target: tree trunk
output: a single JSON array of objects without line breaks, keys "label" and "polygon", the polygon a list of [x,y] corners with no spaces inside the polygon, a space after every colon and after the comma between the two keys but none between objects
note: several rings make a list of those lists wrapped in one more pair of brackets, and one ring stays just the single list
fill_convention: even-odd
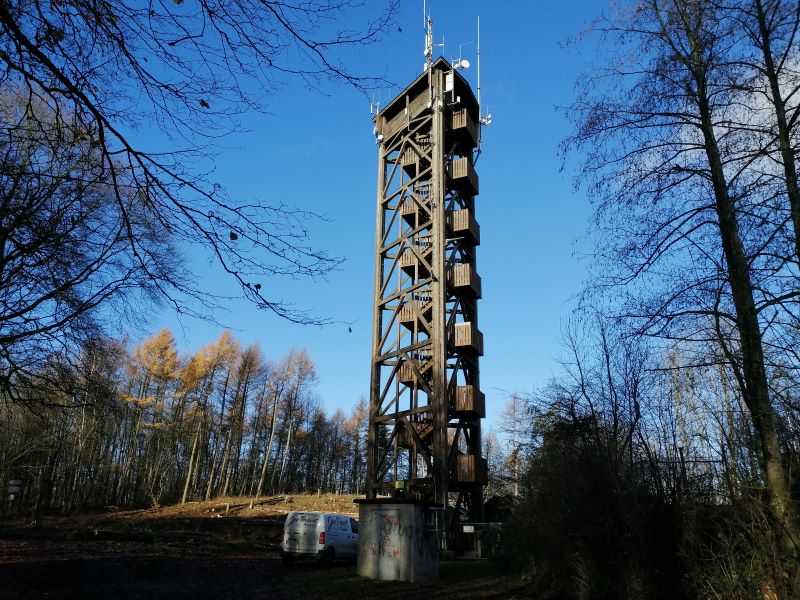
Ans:
[{"label": "tree trunk", "polygon": [[[766,372],[762,337],[758,315],[755,304],[748,262],[739,233],[737,217],[729,192],[714,128],[703,71],[697,67],[694,72],[698,87],[697,98],[706,155],[709,162],[719,229],[724,254],[728,267],[727,274],[736,313],[736,326],[740,339],[745,385],[743,396],[753,422],[756,434],[756,448],[770,508],[777,525],[779,535],[785,550],[797,555],[798,526],[792,511],[789,488],[783,467]],[[696,65],[703,65],[702,59],[696,57]]]},{"label": "tree trunk", "polygon": [[199,421],[193,437],[193,440],[188,467],[182,494],[181,504],[185,504],[187,499],[188,493],[194,470],[199,444],[199,440],[201,436],[202,424],[202,414],[197,421]]},{"label": "tree trunk", "polygon": [[230,481],[230,470],[228,469],[234,432],[234,423],[238,423],[238,415],[237,410],[243,410],[243,401],[239,404],[239,400],[242,384],[241,378],[239,379],[235,390],[228,430],[225,445],[222,464],[220,470],[220,476],[225,478],[220,496],[225,497],[227,494],[228,488]]},{"label": "tree trunk", "polygon": [[215,445],[211,463],[209,475],[204,500],[208,501],[210,499],[214,486],[215,471],[220,445],[220,440],[224,418],[226,401],[226,397],[230,374],[228,373],[225,380],[222,397],[220,413],[220,420],[215,435]]},{"label": "tree trunk", "polygon": [[288,457],[290,450],[293,428],[291,422],[289,422],[287,428],[287,432],[285,445],[281,463],[281,465],[278,482],[278,488],[282,493],[285,492],[284,483],[285,473]]},{"label": "tree trunk", "polygon": [[782,164],[784,171],[786,190],[789,203],[795,239],[795,251],[796,259],[800,262],[800,193],[790,129],[786,113],[786,102],[781,91],[778,74],[772,53],[771,34],[762,0],[755,0],[756,16],[758,23],[760,40],[758,40],[764,60],[764,70],[769,83],[770,93],[770,100],[775,110],[775,120],[778,130],[778,140]]},{"label": "tree trunk", "polygon": [[276,390],[274,395],[270,423],[270,430],[269,439],[266,447],[255,497],[256,501],[259,498],[263,490],[263,486],[272,449],[274,438],[276,417],[278,405],[283,387],[282,386]]}]

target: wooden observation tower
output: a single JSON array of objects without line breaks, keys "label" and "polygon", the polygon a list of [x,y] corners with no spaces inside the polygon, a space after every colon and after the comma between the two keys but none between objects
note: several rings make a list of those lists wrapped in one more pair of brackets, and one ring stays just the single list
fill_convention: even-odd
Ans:
[{"label": "wooden observation tower", "polygon": [[487,463],[481,455],[481,419],[485,416],[484,395],[480,390],[479,358],[483,353],[483,338],[478,325],[478,301],[481,296],[481,280],[477,272],[476,250],[480,242],[480,229],[476,219],[475,198],[479,191],[474,159],[479,151],[481,118],[479,104],[464,76],[445,59],[431,60],[429,33],[426,70],[375,116],[375,134],[379,146],[373,339],[368,440],[367,500],[387,495],[411,498],[448,508],[436,525],[439,531],[450,531],[460,521],[482,521],[482,491],[487,479]]}]

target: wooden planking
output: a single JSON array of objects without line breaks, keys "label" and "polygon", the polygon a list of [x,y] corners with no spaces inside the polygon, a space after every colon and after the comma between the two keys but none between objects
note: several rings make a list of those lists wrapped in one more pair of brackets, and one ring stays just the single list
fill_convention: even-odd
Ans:
[{"label": "wooden planking", "polygon": [[467,295],[476,298],[480,298],[482,293],[480,276],[476,273],[473,265],[469,263],[462,263],[451,266],[448,270],[448,283],[457,293]]},{"label": "wooden planking", "polygon": [[456,387],[454,407],[456,413],[480,418],[484,418],[485,414],[485,395],[474,386],[470,385]]},{"label": "wooden planking", "polygon": [[412,119],[416,118],[421,113],[428,107],[428,91],[426,89],[414,98],[408,98],[408,103],[405,109],[401,110],[397,115],[383,125],[381,132],[387,140],[392,136],[406,127]]},{"label": "wooden planking", "polygon": [[413,325],[413,323],[417,321],[417,315],[420,315],[429,320],[432,307],[432,302],[410,301],[412,302],[406,302],[401,308],[399,314],[399,319],[400,323],[408,327]]},{"label": "wooden planking", "polygon": [[416,376],[412,366],[409,361],[403,361],[400,366],[398,370],[397,375],[398,381],[402,384],[410,386],[415,382]]},{"label": "wooden planking", "polygon": [[430,136],[426,134],[417,134],[413,143],[407,143],[400,154],[399,159],[403,166],[418,166],[420,162],[430,165]]},{"label": "wooden planking", "polygon": [[452,160],[448,166],[448,175],[455,185],[459,187],[461,191],[470,195],[474,195],[478,194],[479,189],[477,172],[476,173],[470,157],[461,157]]},{"label": "wooden planking", "polygon": [[455,324],[451,337],[453,345],[459,350],[464,350],[475,353],[479,355],[483,355],[483,335],[471,321],[464,323],[459,323]]},{"label": "wooden planking", "polygon": [[413,249],[410,247],[405,248],[400,258],[400,268],[411,274],[415,266],[419,265],[420,270],[418,274],[421,278],[427,276],[429,270],[424,261],[430,260],[432,249],[432,243],[431,236],[426,236],[419,235],[415,241]]},{"label": "wooden planking", "polygon": [[469,113],[466,108],[453,112],[451,116],[451,129],[454,135],[465,145],[466,149],[472,149],[477,145],[478,133],[477,125]]},{"label": "wooden planking", "polygon": [[413,227],[417,227],[419,208],[418,204],[410,196],[404,199],[401,209],[401,216],[407,223]]},{"label": "wooden planking", "polygon": [[455,237],[460,237],[464,238],[474,245],[480,245],[480,228],[478,223],[472,216],[471,211],[466,208],[461,210],[451,211],[448,215],[448,226],[451,234]]},{"label": "wooden planking", "polygon": [[433,427],[430,420],[424,421],[405,421],[398,425],[396,437],[399,446],[405,448],[411,448],[416,446],[414,435],[411,429],[415,430],[418,436],[424,442],[429,440],[432,433]]},{"label": "wooden planking", "polygon": [[456,474],[458,482],[464,484],[486,485],[488,482],[488,467],[486,459],[474,454],[459,454],[456,458]]},{"label": "wooden planking", "polygon": [[417,379],[417,374],[413,367],[412,362],[416,363],[417,368],[423,377],[428,376],[431,366],[431,354],[430,350],[419,350],[412,353],[411,359],[404,359],[399,368],[397,377],[400,383],[411,387]]}]

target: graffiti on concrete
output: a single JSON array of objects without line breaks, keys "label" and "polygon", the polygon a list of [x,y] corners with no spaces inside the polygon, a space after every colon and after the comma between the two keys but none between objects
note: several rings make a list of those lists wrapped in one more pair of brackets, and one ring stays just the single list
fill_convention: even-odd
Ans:
[{"label": "graffiti on concrete", "polygon": [[369,525],[378,541],[372,544],[371,551],[373,557],[383,557],[395,560],[399,558],[401,553],[400,546],[399,533],[402,529],[402,524],[399,515],[393,512],[383,511],[375,511]]},{"label": "graffiti on concrete", "polygon": [[427,558],[438,552],[435,540],[428,533],[423,530],[421,520],[412,519],[412,522],[404,522],[398,511],[374,511],[368,523],[368,529],[373,534],[369,537],[373,540],[370,550],[372,556],[397,560],[404,553],[413,552],[417,557]]}]

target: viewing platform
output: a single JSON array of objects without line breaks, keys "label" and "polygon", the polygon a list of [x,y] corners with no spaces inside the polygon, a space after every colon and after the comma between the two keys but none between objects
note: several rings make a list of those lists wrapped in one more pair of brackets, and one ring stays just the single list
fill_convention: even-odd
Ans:
[{"label": "viewing platform", "polygon": [[417,376],[413,366],[416,365],[417,369],[426,381],[430,376],[431,366],[431,352],[428,350],[421,350],[413,352],[410,359],[403,359],[397,373],[397,380],[402,384],[411,387],[417,380]]},{"label": "viewing platform", "polygon": [[481,277],[476,273],[473,265],[469,263],[460,263],[451,266],[448,270],[448,284],[456,294],[477,299],[481,297]]},{"label": "viewing platform", "polygon": [[404,200],[400,210],[401,216],[406,223],[413,228],[416,228],[419,224],[431,220],[430,212],[424,207],[428,207],[427,199],[423,199],[422,203],[417,199],[409,197]]},{"label": "viewing platform", "polygon": [[420,236],[412,248],[407,246],[400,258],[399,263],[400,268],[408,275],[412,277],[421,278],[427,277],[430,271],[427,262],[431,259],[432,249],[430,236]]},{"label": "viewing platform", "polygon": [[414,144],[408,142],[399,155],[399,161],[408,175],[413,177],[417,175],[420,169],[426,168],[430,166],[430,139],[429,135],[421,136],[416,137]]},{"label": "viewing platform", "polygon": [[457,323],[453,328],[450,338],[451,342],[455,347],[457,351],[471,353],[479,356],[483,355],[483,335],[471,321],[465,323]]},{"label": "viewing platform", "polygon": [[455,188],[464,195],[473,196],[479,193],[478,176],[473,166],[471,158],[467,156],[455,159],[450,162],[447,169],[447,173],[450,180],[451,187]]},{"label": "viewing platform", "polygon": [[456,387],[455,393],[454,412],[459,415],[475,418],[485,418],[485,395],[475,387],[470,385]]},{"label": "viewing platform", "polygon": [[409,421],[407,424],[398,426],[396,436],[398,446],[405,448],[410,448],[414,446],[414,434],[409,426],[414,430],[419,438],[424,442],[429,440],[432,435],[433,429],[433,424],[428,420],[423,421]]},{"label": "viewing platform", "polygon": [[415,324],[421,317],[430,322],[432,309],[432,303],[428,300],[415,300],[407,302],[401,307],[398,315],[398,319],[401,325],[413,330]]},{"label": "viewing platform", "polygon": [[476,455],[470,454],[458,454],[456,458],[456,481],[458,484],[471,485],[486,485],[488,481],[488,465],[486,459]]},{"label": "viewing platform", "polygon": [[455,238],[462,238],[469,243],[473,245],[480,245],[480,227],[469,209],[463,209],[450,212],[447,217],[449,236]]},{"label": "viewing platform", "polygon": [[475,120],[466,108],[462,108],[461,110],[453,111],[450,117],[450,130],[447,134],[448,142],[453,143],[458,143],[465,152],[471,150],[477,145],[478,139],[478,128]]}]

